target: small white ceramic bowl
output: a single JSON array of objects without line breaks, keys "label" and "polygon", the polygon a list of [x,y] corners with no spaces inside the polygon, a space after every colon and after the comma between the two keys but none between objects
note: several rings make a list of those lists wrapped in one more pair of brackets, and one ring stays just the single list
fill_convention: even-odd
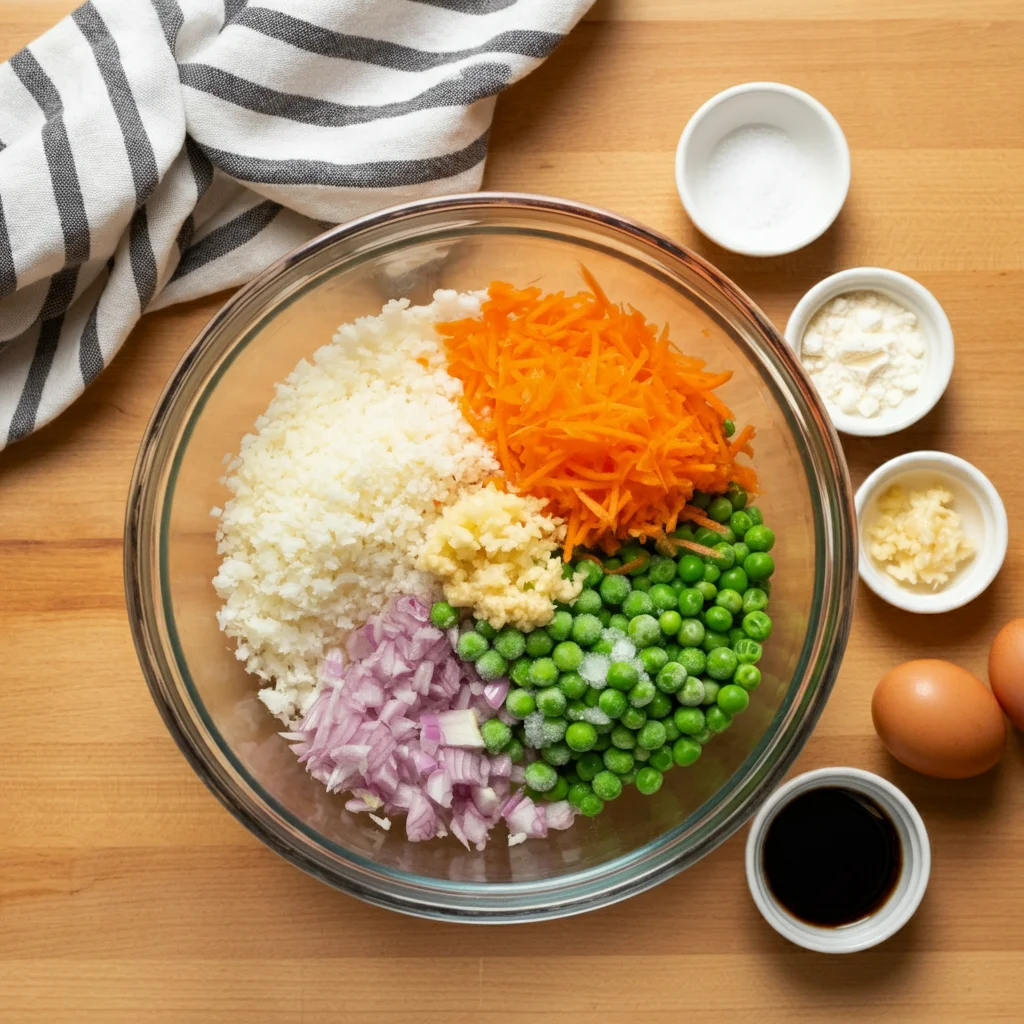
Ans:
[{"label": "small white ceramic bowl", "polygon": [[[819,952],[837,954],[856,952],[872,947],[888,939],[907,923],[923,899],[930,875],[930,845],[926,828],[916,808],[902,792],[886,780],[872,773],[847,766],[821,769],[802,774],[782,786],[768,799],[754,819],[747,839],[745,861],[748,884],[756,905],[764,918],[779,934],[802,947]],[[882,907],[863,920],[835,928],[814,926],[794,916],[775,899],[765,877],[763,859],[764,840],[769,826],[777,813],[795,797],[809,790],[827,787],[846,788],[870,798],[891,818],[899,836],[902,858],[901,873],[892,894]]]},{"label": "small white ceramic bowl", "polygon": [[[869,588],[890,604],[911,612],[937,614],[961,607],[980,595],[990,584],[1002,566],[1008,546],[1008,519],[1002,500],[990,480],[974,466],[959,457],[936,451],[920,451],[899,456],[883,464],[866,479],[855,495],[859,540],[859,575]],[[960,565],[951,580],[936,591],[925,585],[912,586],[900,584],[886,573],[869,553],[868,532],[877,517],[876,500],[889,487],[898,482],[909,490],[924,488],[939,481],[954,494],[953,510],[960,514],[963,532],[974,543],[975,555]]]},{"label": "small white ceramic bowl", "polygon": [[925,416],[941,398],[950,380],[954,362],[954,344],[952,328],[944,310],[930,291],[910,277],[885,268],[859,267],[839,272],[821,281],[806,293],[794,309],[786,326],[785,339],[799,357],[803,337],[812,318],[830,300],[852,291],[873,291],[881,293],[914,313],[925,336],[926,348],[920,388],[897,408],[885,408],[875,417],[867,418],[845,413],[827,400],[823,400],[837,431],[862,436],[882,436],[905,429]]},{"label": "small white ceramic bowl", "polygon": [[[764,257],[784,254],[802,248],[823,234],[835,220],[847,196],[850,180],[850,155],[846,139],[836,119],[819,101],[799,90],[781,83],[753,82],[732,87],[711,98],[699,108],[686,125],[677,148],[675,170],[677,189],[687,213],[701,232],[722,247],[741,254]],[[739,129],[754,126],[766,126],[786,132],[805,161],[810,183],[798,215],[766,228],[745,232],[724,220],[712,200],[714,152],[724,138]]]}]

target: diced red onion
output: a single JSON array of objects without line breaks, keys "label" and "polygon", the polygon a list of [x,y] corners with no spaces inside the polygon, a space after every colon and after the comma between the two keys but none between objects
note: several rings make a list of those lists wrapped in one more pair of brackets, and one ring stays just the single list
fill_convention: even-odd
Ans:
[{"label": "diced red onion", "polygon": [[549,803],[545,807],[546,822],[549,828],[560,830],[568,829],[574,823],[575,811],[566,799]]},{"label": "diced red onion", "polygon": [[452,804],[452,780],[450,774],[445,770],[436,770],[429,775],[426,781],[425,788],[428,797],[440,806],[450,808]]},{"label": "diced red onion", "polygon": [[500,754],[490,758],[490,774],[491,778],[509,778],[513,766],[510,755],[506,754]]},{"label": "diced red onion", "polygon": [[437,716],[437,722],[440,730],[442,743],[446,746],[478,749],[482,749],[485,745],[477,720],[476,713],[470,709],[446,711]]},{"label": "diced red onion", "polygon": [[501,679],[487,683],[484,688],[483,695],[490,708],[494,710],[501,708],[506,698],[510,684],[508,679]]}]

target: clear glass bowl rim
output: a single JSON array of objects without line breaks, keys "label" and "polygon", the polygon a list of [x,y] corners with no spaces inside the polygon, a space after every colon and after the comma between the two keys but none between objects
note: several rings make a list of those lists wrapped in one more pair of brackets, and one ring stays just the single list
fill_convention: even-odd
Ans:
[{"label": "clear glass bowl rim", "polygon": [[[433,198],[398,205],[332,228],[288,253],[236,292],[205,326],[180,361],[158,401],[144,435],[130,485],[125,521],[124,572],[130,627],[147,686],[170,733],[197,774],[236,819],[272,849],[317,879],[376,905],[428,918],[504,924],[559,917],[591,910],[644,891],[695,863],[741,828],[781,780],[813,730],[834,683],[851,628],[857,557],[852,487],[837,436],[804,371],[771,322],[736,285],[691,250],[628,218],[574,201],[520,193],[482,192]],[[169,608],[162,577],[163,553],[153,558],[164,540],[165,478],[177,456],[181,438],[168,440],[163,431],[182,407],[190,407],[213,373],[186,385],[200,356],[219,344],[218,367],[244,339],[224,331],[234,314],[327,248],[345,240],[436,213],[469,214],[494,207],[509,211],[538,211],[611,234],[620,245],[653,248],[672,272],[674,264],[701,277],[756,330],[760,355],[787,383],[808,427],[794,430],[805,466],[818,480],[817,494],[812,487],[816,540],[815,597],[823,615],[812,652],[801,657],[805,672],[795,679],[771,727],[725,785],[692,816],[654,841],[599,866],[555,879],[516,883],[449,882],[380,867],[321,838],[268,795],[233,756],[187,682],[188,696],[174,683],[168,641],[160,627]],[[696,836],[681,850],[687,825]],[[187,681],[188,666],[178,665]]]}]

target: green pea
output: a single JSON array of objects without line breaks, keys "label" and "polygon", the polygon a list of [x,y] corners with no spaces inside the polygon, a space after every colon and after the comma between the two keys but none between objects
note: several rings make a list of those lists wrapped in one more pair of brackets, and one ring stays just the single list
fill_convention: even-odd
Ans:
[{"label": "green pea", "polygon": [[680,732],[670,717],[663,722],[665,726],[666,732],[666,743],[670,744],[679,738]]},{"label": "green pea", "polygon": [[528,786],[540,793],[546,792],[555,786],[558,776],[553,767],[543,761],[534,761],[525,767],[525,779]]},{"label": "green pea", "polygon": [[609,572],[621,568],[623,563],[622,559],[615,557],[605,558],[603,564],[604,572]]},{"label": "green pea", "polygon": [[725,497],[719,496],[712,500],[708,507],[707,512],[709,518],[720,523],[726,523],[734,510],[730,501]]},{"label": "green pea", "polygon": [[761,611],[754,611],[745,615],[742,621],[742,627],[747,636],[756,641],[765,641],[772,633],[772,622],[768,615]]},{"label": "green pea", "polygon": [[652,646],[659,643],[663,637],[657,621],[652,615],[642,614],[631,618],[627,632],[629,637],[638,649]]},{"label": "green pea", "polygon": [[702,592],[696,588],[700,586],[699,583],[694,587],[683,590],[677,597],[677,607],[679,612],[683,618],[691,618],[700,613],[703,607],[705,598]]},{"label": "green pea", "polygon": [[602,607],[596,614],[603,628],[607,628],[611,620],[612,612],[610,608]]},{"label": "green pea", "polygon": [[504,677],[508,669],[508,662],[495,650],[488,650],[476,660],[475,665],[478,674],[483,681],[492,681]]},{"label": "green pea", "polygon": [[605,768],[620,775],[630,771],[633,767],[635,760],[631,752],[614,746],[607,749],[603,754],[603,763]]},{"label": "green pea", "polygon": [[637,790],[644,795],[652,795],[658,791],[661,787],[663,782],[663,773],[648,765],[644,767],[637,772],[635,781]]},{"label": "green pea", "polygon": [[571,748],[563,741],[558,741],[549,744],[541,750],[541,758],[547,763],[556,767],[562,767],[570,762],[572,754]]},{"label": "green pea", "polygon": [[[548,717],[554,718],[563,714],[567,705],[567,699],[561,689],[556,686],[550,686],[535,693],[535,702],[538,710]],[[535,667],[539,662],[534,662]]]},{"label": "green pea", "polygon": [[668,584],[677,576],[677,567],[675,561],[671,558],[661,556],[657,556],[651,559],[648,570],[649,575],[653,584]]},{"label": "green pea", "polygon": [[636,742],[639,748],[649,751],[655,750],[663,745],[665,741],[665,730],[663,724],[659,721],[649,719],[637,733]]},{"label": "green pea", "polygon": [[598,586],[604,578],[604,573],[602,567],[589,559],[580,559],[575,564],[575,571],[583,575],[583,586],[586,588],[594,588]]},{"label": "green pea", "polygon": [[589,782],[585,781],[580,781],[582,782],[571,785],[567,797],[568,802],[579,810],[582,800],[594,794]]},{"label": "green pea", "polygon": [[745,510],[752,520],[753,525],[763,525],[763,516],[759,508],[755,506],[748,506]]},{"label": "green pea", "polygon": [[720,588],[715,600],[715,605],[728,611],[733,617],[742,611],[743,599],[742,594],[736,590]]},{"label": "green pea", "polygon": [[620,606],[632,589],[629,579],[621,575],[609,575],[604,577],[598,589],[598,593],[606,606]]},{"label": "green pea", "polygon": [[433,625],[440,629],[447,630],[458,624],[459,620],[459,614],[453,606],[447,602],[440,601],[433,604],[430,611],[430,619]]},{"label": "green pea", "polygon": [[552,650],[554,646],[554,642],[545,630],[541,629],[536,629],[525,636],[525,650],[528,657],[536,659],[547,656]]},{"label": "green pea", "polygon": [[691,765],[700,757],[702,749],[700,744],[691,737],[684,736],[676,740],[672,748],[673,761],[678,765],[685,767]]},{"label": "green pea", "polygon": [[721,574],[721,570],[712,562],[705,563],[703,578],[705,582],[716,584],[720,578]]},{"label": "green pea", "polygon": [[769,601],[767,593],[761,588],[756,587],[746,590],[743,596],[743,612],[747,613],[755,611],[763,611],[767,608]]},{"label": "green pea", "polygon": [[559,675],[558,680],[558,685],[568,700],[582,700],[588,688],[588,683],[576,672],[566,672]]},{"label": "green pea", "polygon": [[633,590],[624,601],[622,607],[622,614],[626,616],[631,620],[635,617],[640,615],[649,614],[654,610],[654,604],[652,599],[649,594],[641,591]]},{"label": "green pea", "polygon": [[705,727],[705,716],[699,707],[681,707],[676,709],[673,716],[673,723],[680,733],[693,736],[700,733]]},{"label": "green pea", "polygon": [[556,643],[564,641],[570,636],[572,627],[573,617],[571,612],[564,610],[557,610],[554,615],[551,622],[545,627],[545,631],[552,640]]},{"label": "green pea", "polygon": [[741,627],[735,625],[727,631],[727,637],[731,648],[735,650],[738,641],[746,639],[746,635]]},{"label": "green pea", "polygon": [[519,762],[524,756],[525,750],[521,742],[514,737],[509,740],[503,751],[509,756],[513,763]]},{"label": "green pea", "polygon": [[572,606],[572,611],[574,615],[587,614],[596,614],[603,606],[601,595],[597,590],[591,589],[584,589],[576,599]]},{"label": "green pea", "polygon": [[749,515],[743,511],[734,511],[730,517],[728,523],[729,526],[738,537],[744,538],[746,533],[753,525],[753,523]]},{"label": "green pea", "polygon": [[705,671],[706,661],[706,654],[698,647],[689,647],[681,649],[678,659],[676,659],[685,670],[688,676],[699,676]]},{"label": "green pea", "polygon": [[688,502],[692,505],[703,510],[707,509],[712,499],[712,495],[696,489]]},{"label": "green pea", "polygon": [[742,567],[735,567],[723,573],[717,585],[720,592],[724,590],[734,591],[741,596],[745,593],[749,586],[749,581],[745,572]]},{"label": "green pea", "polygon": [[682,689],[686,681],[687,671],[682,665],[675,662],[669,662],[659,671],[656,677],[656,687],[664,693],[673,694]]},{"label": "green pea", "polygon": [[677,634],[677,642],[684,648],[700,646],[704,639],[706,632],[704,624],[695,618],[688,618],[683,620],[680,629]]},{"label": "green pea", "polygon": [[713,630],[706,630],[701,646],[705,653],[709,653],[716,648],[725,647],[730,647],[727,635]]},{"label": "green pea", "polygon": [[703,677],[701,681],[704,693],[703,699],[700,703],[705,705],[714,704],[717,698],[717,695],[720,689],[720,683],[708,677]]},{"label": "green pea", "polygon": [[643,679],[638,681],[630,690],[627,695],[628,701],[633,708],[642,708],[649,704],[653,699],[657,691],[655,684],[648,679]]},{"label": "green pea", "polygon": [[565,742],[572,751],[581,752],[586,752],[592,749],[597,740],[597,732],[593,725],[585,721],[581,721],[570,724],[566,731]]},{"label": "green pea", "polygon": [[590,792],[581,799],[579,806],[580,813],[587,817],[595,817],[603,811],[604,805],[603,801],[595,793]]},{"label": "green pea", "polygon": [[595,794],[603,800],[612,800],[618,797],[622,791],[622,784],[618,776],[611,771],[606,769],[596,775],[592,782],[592,787]]},{"label": "green pea", "polygon": [[543,800],[553,802],[565,799],[568,794],[571,785],[565,776],[559,776],[554,787],[542,796]]},{"label": "green pea", "polygon": [[744,542],[740,541],[732,545],[736,555],[737,567],[742,567],[742,564],[746,556],[750,554],[750,549]]},{"label": "green pea", "polygon": [[[631,750],[635,745],[635,731],[621,724],[614,727],[609,735],[612,747],[623,750]],[[628,706],[625,713],[629,711]]]},{"label": "green pea", "polygon": [[775,567],[773,558],[770,554],[763,552],[753,552],[744,559],[743,567],[751,581],[756,583],[768,579],[774,571]]},{"label": "green pea", "polygon": [[639,678],[637,669],[627,661],[611,662],[606,678],[607,686],[619,691],[629,691],[635,684]]},{"label": "green pea", "polygon": [[[521,631],[511,626],[505,626],[496,635],[493,642],[493,649],[509,662],[513,662],[524,655],[526,647],[525,637]],[[571,615],[569,619],[571,624]]]},{"label": "green pea", "polygon": [[632,579],[632,586],[634,591],[642,593],[647,593],[652,588],[653,583],[649,576],[645,574]]},{"label": "green pea", "polygon": [[609,727],[605,726],[594,726],[598,733],[598,738],[593,749],[594,752],[601,753],[611,746],[610,734],[602,733],[602,729]]},{"label": "green pea", "polygon": [[487,750],[492,756],[501,752],[512,738],[511,728],[499,718],[495,717],[482,723],[480,727],[480,732]]},{"label": "green pea", "polygon": [[583,661],[584,653],[581,647],[573,641],[567,640],[556,645],[551,656],[554,663],[562,673],[576,670]]},{"label": "green pea", "polygon": [[585,706],[590,707],[597,707],[599,704],[600,696],[603,691],[604,690],[589,686],[583,698]]},{"label": "green pea", "polygon": [[709,681],[690,676],[686,680],[682,688],[677,695],[677,700],[683,707],[696,707],[707,701],[707,690]]},{"label": "green pea", "polygon": [[693,541],[694,537],[694,529],[691,523],[684,523],[673,530],[671,536],[677,539]]},{"label": "green pea", "polygon": [[635,732],[643,726],[647,719],[647,714],[642,708],[634,707],[629,707],[620,718],[621,724],[627,728]]},{"label": "green pea", "polygon": [[716,700],[717,707],[731,715],[735,715],[744,712],[749,704],[749,694],[743,687],[733,684],[728,684],[721,687]]},{"label": "green pea", "polygon": [[653,605],[653,611],[656,613],[670,609],[677,609],[678,597],[675,592],[669,585],[660,583],[653,585],[648,595]]},{"label": "green pea", "polygon": [[727,609],[716,604],[706,610],[704,614],[706,628],[717,633],[726,633],[733,623],[733,616]]},{"label": "green pea", "polygon": [[695,542],[706,547],[711,547],[723,539],[721,534],[717,531],[709,529],[705,527],[699,527],[695,532]]},{"label": "green pea", "polygon": [[668,656],[663,647],[648,647],[639,652],[639,657],[644,670],[653,676],[669,661]]},{"label": "green pea", "polygon": [[[731,544],[723,541],[715,545],[713,549],[716,553],[715,557],[712,560],[713,564],[722,572],[726,572],[734,567],[736,559],[735,552]],[[718,583],[721,589],[722,584]]]},{"label": "green pea", "polygon": [[537,709],[533,695],[522,689],[511,689],[506,697],[505,707],[509,714],[518,719],[525,719]]},{"label": "green pea", "polygon": [[719,681],[731,679],[738,665],[737,655],[728,647],[720,647],[711,651],[707,656],[706,672],[712,678]]},{"label": "green pea", "polygon": [[747,663],[741,663],[734,674],[733,678],[733,682],[741,687],[745,690],[749,691],[757,688],[761,681],[761,672],[755,665]]},{"label": "green pea", "polygon": [[[530,684],[537,687],[551,687],[558,681],[559,671],[553,659],[546,657],[540,657],[533,661],[530,668],[529,675]],[[564,693],[562,696],[564,701]]]},{"label": "green pea", "polygon": [[775,541],[774,532],[766,526],[762,525],[751,526],[751,528],[744,537],[744,541],[750,548],[752,552],[769,552],[774,545]]},{"label": "green pea", "polygon": [[727,438],[731,437],[735,432],[735,422],[731,419],[727,418],[722,421],[722,427],[723,435]]},{"label": "green pea", "polygon": [[745,507],[748,500],[748,493],[740,485],[735,482],[731,482],[727,487],[726,495],[733,509],[737,511],[741,510]]},{"label": "green pea", "polygon": [[611,719],[618,719],[628,707],[628,699],[622,691],[610,687],[600,692],[598,707]]},{"label": "green pea", "polygon": [[739,663],[744,664],[756,664],[760,659],[762,655],[762,647],[758,642],[746,637],[745,633],[741,638],[734,642],[732,646]]},{"label": "green pea", "polygon": [[497,630],[484,619],[478,619],[474,621],[474,630],[487,641],[491,641],[497,636]]},{"label": "green pea", "polygon": [[678,596],[683,590],[687,589],[686,583],[677,576],[677,577],[668,584],[676,594]]},{"label": "green pea", "polygon": [[669,716],[672,712],[674,705],[670,697],[661,691],[657,691],[651,701],[645,708],[649,720],[654,719],[660,720]]},{"label": "green pea", "polygon": [[695,583],[703,578],[704,564],[702,559],[693,554],[685,554],[678,560],[677,567],[678,577],[688,583]]},{"label": "green pea", "polygon": [[667,657],[666,661],[678,661],[682,648],[678,643],[670,642],[662,647]]},{"label": "green pea", "polygon": [[[648,765],[662,773],[669,770],[674,764],[671,751],[671,747],[667,743],[656,750],[652,751],[648,761]],[[676,730],[677,734],[671,738],[672,742],[679,738]],[[666,725],[666,732],[668,728],[668,722]]]},{"label": "green pea", "polygon": [[603,636],[592,646],[592,651],[599,654],[610,655],[614,647],[615,642],[611,637]]},{"label": "green pea", "polygon": [[717,594],[717,588],[714,583],[704,580],[695,584],[694,588],[701,594],[705,602],[713,601]]},{"label": "green pea", "polygon": [[772,591],[772,583],[769,578],[758,583],[759,588],[770,598]]},{"label": "green pea", "polygon": [[575,617],[572,625],[571,638],[577,643],[584,647],[589,647],[600,639],[603,627],[600,621],[594,614],[582,614]]},{"label": "green pea", "polygon": [[488,641],[476,632],[469,631],[462,634],[459,638],[456,645],[456,653],[461,660],[474,662],[489,650]]},{"label": "green pea", "polygon": [[732,716],[716,704],[708,708],[705,714],[706,726],[711,732],[717,734],[725,731],[732,724]]},{"label": "green pea", "polygon": [[621,613],[617,613],[612,615],[611,619],[609,620],[608,627],[616,629],[620,631],[625,635],[628,628],[629,618]]},{"label": "green pea", "polygon": [[672,636],[676,635],[681,627],[682,621],[682,617],[677,610],[666,610],[659,615],[658,619],[658,623],[661,630],[666,636]]},{"label": "green pea", "polygon": [[578,722],[585,721],[587,717],[588,707],[582,699],[568,699],[566,709],[564,713],[566,718],[571,722]]}]

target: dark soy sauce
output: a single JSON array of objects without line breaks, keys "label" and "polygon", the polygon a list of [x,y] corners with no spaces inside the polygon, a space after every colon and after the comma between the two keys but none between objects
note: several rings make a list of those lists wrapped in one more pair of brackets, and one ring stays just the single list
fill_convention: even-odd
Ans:
[{"label": "dark soy sauce", "polygon": [[768,828],[763,847],[763,863],[766,880],[776,899],[794,915],[812,925],[836,927],[862,920],[881,907],[893,891],[900,876],[902,859],[899,836],[890,818],[871,799],[845,788],[831,787],[810,790],[794,798],[775,816]]}]

